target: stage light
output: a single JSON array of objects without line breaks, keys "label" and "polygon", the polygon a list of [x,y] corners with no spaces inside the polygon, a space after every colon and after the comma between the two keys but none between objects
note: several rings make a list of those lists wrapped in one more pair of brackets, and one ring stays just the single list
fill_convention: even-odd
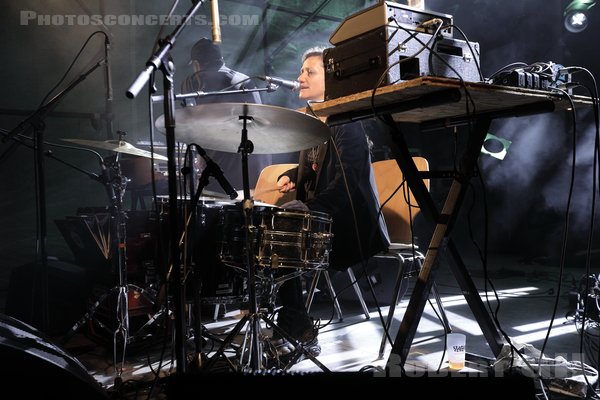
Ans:
[{"label": "stage light", "polygon": [[569,32],[577,33],[585,30],[589,23],[589,10],[596,4],[596,0],[573,0],[565,9],[563,14],[565,27]]}]

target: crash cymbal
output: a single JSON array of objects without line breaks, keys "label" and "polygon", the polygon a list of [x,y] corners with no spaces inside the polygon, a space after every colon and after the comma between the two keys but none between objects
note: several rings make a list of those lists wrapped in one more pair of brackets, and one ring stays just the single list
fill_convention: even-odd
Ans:
[{"label": "crash cymbal", "polygon": [[[319,119],[295,110],[270,105],[239,103],[210,103],[175,110],[175,131],[176,141],[189,144],[194,142],[204,148],[226,152],[236,153],[240,144],[243,123],[239,116],[247,116],[253,118],[247,122],[248,139],[254,144],[253,154],[271,154],[291,152],[308,149],[322,143],[328,139],[330,132],[328,126]],[[156,120],[155,126],[160,132],[165,133],[164,120],[164,114]]]},{"label": "crash cymbal", "polygon": [[[63,139],[62,140],[73,143],[94,148],[112,151],[122,153],[143,157],[150,158],[152,157],[152,152],[140,149],[139,149],[125,141],[113,140],[98,141],[81,139]],[[154,159],[164,161],[168,160],[167,157],[154,153]]]}]

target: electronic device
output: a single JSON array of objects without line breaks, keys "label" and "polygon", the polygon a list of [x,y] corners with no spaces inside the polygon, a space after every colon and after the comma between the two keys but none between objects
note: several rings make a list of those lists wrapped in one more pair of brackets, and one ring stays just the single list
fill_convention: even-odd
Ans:
[{"label": "electronic device", "polygon": [[435,12],[427,11],[390,1],[380,1],[379,3],[346,17],[331,35],[329,41],[334,46],[373,30],[389,24],[397,24],[408,30],[432,34],[436,31],[435,26],[426,22],[436,19],[440,19],[443,23],[444,27],[439,33],[445,37],[453,38],[453,16]]},{"label": "electronic device", "polygon": [[401,29],[387,25],[343,42],[332,48],[326,49],[323,54],[325,69],[325,101],[380,87],[424,76],[435,76],[460,79],[471,82],[480,82],[479,63],[480,48],[478,43]]}]

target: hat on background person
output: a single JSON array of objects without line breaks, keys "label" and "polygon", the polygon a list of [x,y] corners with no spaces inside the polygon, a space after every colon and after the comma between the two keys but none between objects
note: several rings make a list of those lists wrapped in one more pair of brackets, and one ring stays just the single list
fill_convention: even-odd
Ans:
[{"label": "hat on background person", "polygon": [[191,50],[190,56],[192,61],[196,61],[203,67],[211,67],[220,68],[224,63],[224,61],[219,47],[210,40],[205,37],[203,37],[194,44]]}]

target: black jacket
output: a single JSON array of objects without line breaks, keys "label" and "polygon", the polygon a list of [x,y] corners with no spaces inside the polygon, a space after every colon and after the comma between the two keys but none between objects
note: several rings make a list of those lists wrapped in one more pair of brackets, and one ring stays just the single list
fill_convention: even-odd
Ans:
[{"label": "black jacket", "polygon": [[[330,267],[336,269],[344,269],[363,260],[387,248],[390,244],[383,218],[377,218],[379,202],[371,165],[370,151],[367,136],[370,130],[381,128],[376,120],[370,119],[338,126],[331,128],[334,145],[331,140],[315,149],[305,150],[300,153],[298,169],[285,172],[296,183],[297,199],[305,202],[311,211],[327,212],[333,219],[332,229],[334,236],[330,260]],[[313,156],[316,152],[317,173],[313,167]],[[356,219],[356,224],[353,215],[353,209]]]}]

